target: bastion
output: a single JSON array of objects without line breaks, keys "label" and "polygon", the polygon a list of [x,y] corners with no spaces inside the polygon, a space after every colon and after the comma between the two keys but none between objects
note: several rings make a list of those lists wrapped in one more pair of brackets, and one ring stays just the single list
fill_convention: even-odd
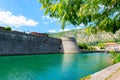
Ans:
[{"label": "bastion", "polygon": [[78,46],[77,47],[76,39],[72,37],[63,37],[61,38],[62,42],[61,45],[62,43],[61,48],[63,49],[61,49],[63,53],[80,53],[80,50]]},{"label": "bastion", "polygon": [[54,38],[43,36],[38,36],[24,33],[11,31],[0,30],[0,55],[22,55],[26,54],[24,55],[35,54],[46,54],[50,53],[49,54],[55,53],[59,54],[57,53],[78,53],[80,52],[76,42],[75,38],[66,38],[68,37],[64,38],[66,37],[60,39],[56,38]]}]

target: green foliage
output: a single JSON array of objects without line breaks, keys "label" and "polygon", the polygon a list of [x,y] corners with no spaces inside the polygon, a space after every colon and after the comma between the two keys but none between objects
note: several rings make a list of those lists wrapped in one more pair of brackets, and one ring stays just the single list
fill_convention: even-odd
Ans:
[{"label": "green foliage", "polygon": [[115,42],[120,44],[120,38],[115,38],[114,40]]},{"label": "green foliage", "polygon": [[82,44],[78,44],[78,47],[81,49],[88,49],[87,44],[83,43]]},{"label": "green foliage", "polygon": [[116,53],[115,51],[110,51],[113,64],[120,62],[120,53]]},{"label": "green foliage", "polygon": [[63,36],[66,32],[60,32],[58,33],[49,33],[48,35],[51,37],[59,38]]},{"label": "green foliage", "polygon": [[94,26],[90,26],[86,28],[85,27],[85,32],[88,34],[94,33],[95,35],[97,32],[97,28]]},{"label": "green foliage", "polygon": [[87,75],[89,76],[86,76],[80,79],[81,80],[90,80],[91,76],[92,75]]},{"label": "green foliage", "polygon": [[105,48],[105,44],[103,43],[98,43],[98,45],[97,45],[100,49],[104,49]]},{"label": "green foliage", "polygon": [[114,39],[109,39],[108,42],[114,42]]},{"label": "green foliage", "polygon": [[87,46],[88,50],[96,50],[96,48],[92,46],[88,46],[88,48]]},{"label": "green foliage", "polygon": [[78,44],[78,47],[81,49],[91,50],[95,50],[97,49],[93,46],[88,46],[88,44],[83,43],[79,43],[81,44]]},{"label": "green foliage", "polygon": [[11,27],[7,26],[6,28],[5,26],[5,30],[10,31],[12,30]]},{"label": "green foliage", "polygon": [[[49,15],[50,17],[59,18],[62,23],[62,26],[63,30],[65,26],[67,23],[70,23],[76,26],[79,26],[82,22],[86,27],[88,24],[89,23],[95,23],[89,26],[93,26],[89,29],[92,29],[92,27],[94,31],[101,31],[105,30],[105,31],[114,33],[119,29],[120,29],[120,0],[39,0],[40,3],[42,3],[42,9],[45,9],[45,15]],[[95,29],[97,30],[94,30]]]}]

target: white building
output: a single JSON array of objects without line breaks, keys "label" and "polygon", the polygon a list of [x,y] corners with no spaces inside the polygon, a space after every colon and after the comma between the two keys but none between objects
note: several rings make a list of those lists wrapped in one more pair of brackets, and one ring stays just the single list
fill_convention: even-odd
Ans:
[{"label": "white building", "polygon": [[105,43],[106,47],[105,46],[105,50],[111,50],[120,51],[120,44],[112,42],[108,42],[110,43]]}]

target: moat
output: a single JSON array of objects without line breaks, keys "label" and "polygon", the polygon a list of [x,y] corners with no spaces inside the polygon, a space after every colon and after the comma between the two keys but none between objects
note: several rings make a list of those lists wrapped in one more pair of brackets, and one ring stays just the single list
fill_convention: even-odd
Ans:
[{"label": "moat", "polygon": [[55,54],[37,55],[33,55],[15,56],[1,56],[0,59],[0,80],[80,80],[80,78],[85,76],[96,72],[111,65],[110,56],[110,54],[100,53],[89,53],[85,54]]}]

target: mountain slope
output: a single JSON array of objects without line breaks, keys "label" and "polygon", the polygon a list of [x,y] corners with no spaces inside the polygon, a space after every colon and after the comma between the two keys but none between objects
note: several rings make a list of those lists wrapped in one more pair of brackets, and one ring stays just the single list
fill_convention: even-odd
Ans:
[{"label": "mountain slope", "polygon": [[58,38],[63,37],[75,37],[77,41],[77,43],[86,43],[91,45],[95,45],[99,43],[100,42],[108,42],[109,41],[118,42],[119,44],[120,40],[120,30],[115,33],[117,34],[113,34],[108,32],[99,32],[96,34],[88,34],[83,30],[85,29],[77,29],[79,30],[74,30],[62,32],[56,33],[52,33],[50,34],[49,32],[49,36],[52,37]]}]

